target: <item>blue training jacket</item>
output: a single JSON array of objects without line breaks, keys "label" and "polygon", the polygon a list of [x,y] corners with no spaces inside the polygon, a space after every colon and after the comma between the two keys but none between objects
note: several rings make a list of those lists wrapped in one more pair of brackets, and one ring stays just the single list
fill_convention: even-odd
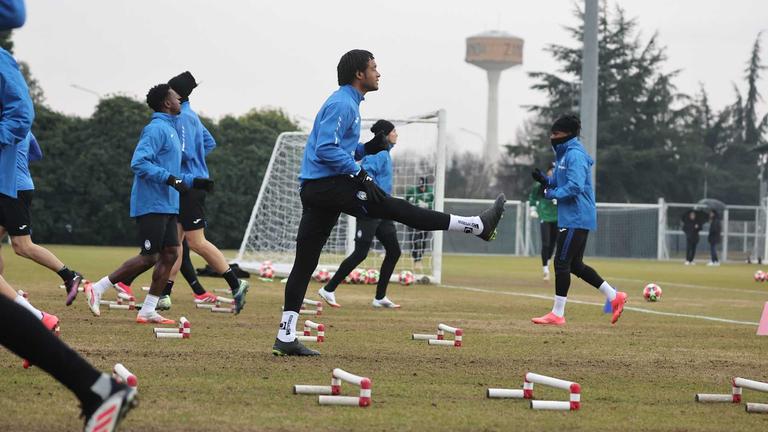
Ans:
[{"label": "blue training jacket", "polygon": [[595,230],[597,226],[596,221],[596,207],[594,197],[594,192],[591,181],[591,168],[595,163],[587,153],[577,136],[576,137],[555,147],[556,159],[556,165],[553,176],[549,178],[550,186],[547,190],[545,198],[550,199],[557,199],[558,226],[562,228],[577,228],[591,230]]},{"label": "blue training jacket", "polygon": [[16,163],[17,151],[16,146],[25,139],[30,131],[34,118],[34,109],[27,85],[14,58],[5,50],[0,47],[0,193],[15,198],[17,197],[16,180]]},{"label": "blue training jacket", "polygon": [[349,84],[341,87],[326,100],[316,117],[306,145],[299,177],[301,181],[328,177],[346,174],[352,175],[357,173],[359,169],[354,160],[354,155],[359,143],[360,133],[360,123],[359,104],[364,99],[362,94]]},{"label": "blue training jacket", "polygon": [[17,151],[16,164],[17,172],[16,183],[17,191],[21,191],[34,190],[34,185],[29,168],[29,162],[36,161],[42,159],[42,152],[34,135],[30,132],[25,139],[17,145]]},{"label": "blue training jacket", "polygon": [[209,171],[206,162],[206,157],[216,146],[216,142],[208,130],[204,126],[196,113],[191,108],[189,101],[186,101],[181,104],[181,110],[176,127],[179,136],[181,141],[182,157],[181,171],[184,182],[190,185],[195,177],[209,178]]},{"label": "blue training jacket", "polygon": [[375,183],[385,192],[391,196],[393,185],[393,173],[392,162],[390,152],[392,146],[390,145],[388,149],[380,151],[375,154],[371,154],[367,155],[362,158],[361,165],[374,180]]},{"label": "blue training jacket", "polygon": [[179,195],[177,191],[165,183],[171,175],[181,179],[181,144],[176,127],[178,116],[155,112],[152,116],[151,121],[143,130],[131,161],[131,167],[135,175],[131,192],[130,211],[130,217],[136,217],[151,213],[172,214],[178,214],[179,204]]}]

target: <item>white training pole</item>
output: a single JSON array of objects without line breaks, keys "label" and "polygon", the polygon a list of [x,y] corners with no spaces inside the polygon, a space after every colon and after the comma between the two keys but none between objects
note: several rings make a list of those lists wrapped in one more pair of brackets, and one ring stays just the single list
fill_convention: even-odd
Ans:
[{"label": "white training pole", "polygon": [[328,395],[332,395],[332,386],[307,385],[293,385],[293,394],[307,394]]},{"label": "white training pole", "polygon": [[297,335],[295,338],[301,342],[322,342],[322,341],[321,339],[320,341],[318,336],[311,336]]},{"label": "white training pole", "polygon": [[733,403],[734,399],[733,395],[729,394],[696,394],[695,399],[696,402],[720,402]]},{"label": "white training pole", "polygon": [[221,303],[230,304],[234,304],[234,299],[227,298],[225,297],[217,296],[217,302]]},{"label": "white training pole", "polygon": [[320,303],[322,302],[304,298],[306,299],[303,300],[303,304],[313,305],[314,306],[318,306],[322,304]]},{"label": "white training pole", "polygon": [[234,308],[226,307],[214,307],[210,309],[210,311],[216,313],[234,313],[235,311],[235,309]]},{"label": "white training pole", "polygon": [[106,305],[119,304],[116,301],[102,300],[100,300],[99,303],[101,305]]},{"label": "white training pole", "polygon": [[352,396],[336,396],[320,395],[318,401],[320,405],[332,405],[355,406],[360,406],[360,398]]},{"label": "white training pole", "polygon": [[440,323],[438,326],[438,329],[447,332],[454,334],[456,334],[457,330],[459,330],[458,328],[449,326],[445,324]]},{"label": "white training pole", "polygon": [[574,383],[572,382],[533,373],[528,372],[525,377],[525,380],[532,383],[544,385],[561,389],[571,391],[571,387]]},{"label": "white training pole", "polygon": [[453,340],[448,340],[430,339],[428,343],[429,345],[438,346],[455,346],[455,341]]},{"label": "white training pole", "polygon": [[109,304],[109,309],[131,310],[135,310],[135,305],[131,304],[127,305],[119,304]]},{"label": "white training pole", "polygon": [[299,312],[300,315],[319,315],[319,314],[317,310],[311,310],[301,309]]},{"label": "white training pole", "polygon": [[174,328],[168,327],[170,328],[153,328],[153,332],[156,333],[182,333],[182,329],[178,328]]},{"label": "white training pole", "polygon": [[436,339],[439,337],[435,334],[421,334],[415,333],[413,334],[412,335],[412,339],[415,340],[425,340]]},{"label": "white training pole", "polygon": [[116,363],[113,368],[113,375],[119,377],[122,382],[131,387],[137,387],[137,379],[135,375],[128,370],[125,366],[120,363]]},{"label": "white training pole", "polygon": [[556,410],[571,411],[571,403],[568,401],[544,401],[532,400],[530,406],[532,409],[543,410]]},{"label": "white training pole", "polygon": [[196,308],[201,309],[211,309],[217,306],[214,305],[216,304],[210,303],[202,303],[200,304],[196,304]]},{"label": "white training pole", "polygon": [[370,381],[368,378],[352,374],[343,370],[339,368],[335,368],[332,373],[333,377],[340,379],[343,381],[359,386],[362,386],[363,381],[367,381],[370,385]]},{"label": "white training pole", "polygon": [[756,403],[747,403],[745,408],[746,412],[751,413],[768,413],[768,404]]},{"label": "white training pole", "polygon": [[161,339],[161,338],[180,339],[184,339],[186,335],[177,331],[175,332],[177,333],[155,333],[156,338]]},{"label": "white training pole", "polygon": [[488,388],[487,391],[487,398],[505,398],[524,399],[524,393],[522,389],[508,389],[492,388]]},{"label": "white training pole", "polygon": [[738,377],[733,379],[733,385],[735,386],[749,389],[762,392],[768,392],[768,383],[751,380]]}]

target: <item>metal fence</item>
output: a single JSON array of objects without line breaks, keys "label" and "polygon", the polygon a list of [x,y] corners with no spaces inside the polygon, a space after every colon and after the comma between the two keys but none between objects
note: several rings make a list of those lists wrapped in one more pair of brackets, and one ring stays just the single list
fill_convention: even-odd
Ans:
[{"label": "metal fence", "polygon": [[[590,234],[585,255],[602,257],[660,259],[683,259],[686,247],[685,236],[681,228],[681,216],[689,210],[702,208],[694,203],[668,203],[662,198],[655,204],[597,203],[598,229]],[[495,254],[535,256],[540,252],[540,233],[539,220],[530,217],[530,207],[527,202],[508,201],[504,218],[499,227],[497,240],[493,242],[480,242],[460,233],[445,233],[443,253],[464,254]],[[767,256],[768,216],[765,206],[751,206],[729,205],[722,213],[722,237],[717,249],[722,261],[760,260]],[[459,199],[445,198],[445,212],[466,215],[477,214],[491,204],[493,200]],[[708,224],[702,226],[697,252],[698,259],[709,259]]]}]

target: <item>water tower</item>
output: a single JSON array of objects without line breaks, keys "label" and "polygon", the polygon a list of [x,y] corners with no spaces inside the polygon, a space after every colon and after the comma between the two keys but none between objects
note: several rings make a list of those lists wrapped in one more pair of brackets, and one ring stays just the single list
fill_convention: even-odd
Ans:
[{"label": "water tower", "polygon": [[524,40],[502,31],[489,31],[474,36],[468,37],[466,41],[466,56],[465,61],[486,70],[488,79],[488,85],[487,126],[484,153],[486,160],[495,161],[499,159],[498,126],[498,88],[501,72],[506,69],[522,64]]}]

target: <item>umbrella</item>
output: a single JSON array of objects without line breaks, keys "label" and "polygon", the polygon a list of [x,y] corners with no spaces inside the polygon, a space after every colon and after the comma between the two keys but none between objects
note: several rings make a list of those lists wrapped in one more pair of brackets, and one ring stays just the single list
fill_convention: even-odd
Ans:
[{"label": "umbrella", "polygon": [[702,207],[708,210],[714,210],[718,212],[718,214],[722,215],[726,207],[726,206],[723,202],[716,199],[706,198],[699,201],[695,207],[700,208]]}]

